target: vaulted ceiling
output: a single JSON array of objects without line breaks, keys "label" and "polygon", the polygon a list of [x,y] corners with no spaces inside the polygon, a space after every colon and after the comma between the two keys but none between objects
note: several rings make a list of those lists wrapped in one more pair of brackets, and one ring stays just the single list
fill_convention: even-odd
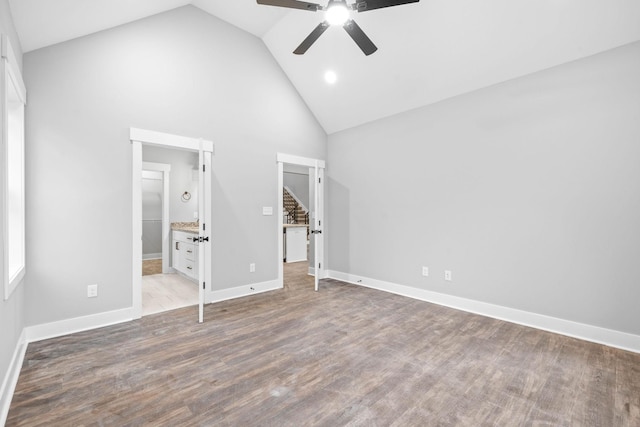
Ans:
[{"label": "vaulted ceiling", "polygon": [[[329,134],[571,61],[640,40],[640,1],[631,0],[422,0],[418,3],[360,13],[353,12],[352,17],[379,48],[373,55],[365,56],[341,27],[330,27],[305,55],[293,55],[292,51],[324,19],[322,13],[258,5],[253,0],[9,0],[14,22],[25,52],[86,35],[188,4],[193,5],[262,39],[325,130]],[[326,70],[336,71],[338,81],[330,86],[323,80]]]}]

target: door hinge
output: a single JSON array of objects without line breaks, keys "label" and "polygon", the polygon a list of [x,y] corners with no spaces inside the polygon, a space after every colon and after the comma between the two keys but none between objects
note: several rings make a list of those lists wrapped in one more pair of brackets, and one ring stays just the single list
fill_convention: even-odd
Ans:
[{"label": "door hinge", "polygon": [[318,223],[319,226],[321,226],[321,220],[319,220]]},{"label": "door hinge", "polygon": [[321,178],[318,178],[318,183],[321,183]]},{"label": "door hinge", "polygon": [[203,165],[203,172],[207,171],[206,170],[206,165]]},{"label": "door hinge", "polygon": [[319,269],[321,269],[321,263],[319,263],[318,266]]},{"label": "door hinge", "polygon": [[206,225],[207,224],[203,223],[203,231],[207,230],[206,229]]},{"label": "door hinge", "polygon": [[205,284],[206,286],[206,282],[203,281],[203,290],[206,289]]}]

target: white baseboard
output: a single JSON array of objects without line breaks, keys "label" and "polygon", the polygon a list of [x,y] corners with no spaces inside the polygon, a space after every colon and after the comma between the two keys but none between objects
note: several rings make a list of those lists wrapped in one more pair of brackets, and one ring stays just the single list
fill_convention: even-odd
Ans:
[{"label": "white baseboard", "polygon": [[209,292],[209,299],[208,303],[213,303],[238,298],[283,288],[282,283],[278,280],[272,280],[258,283],[245,285],[232,288]]},{"label": "white baseboard", "polygon": [[17,342],[11,362],[0,387],[0,425],[3,426],[5,425],[13,395],[16,387],[27,348],[26,333],[24,328]]},{"label": "white baseboard", "polygon": [[633,352],[640,353],[640,336],[632,334],[548,316],[478,301],[397,284],[335,271],[328,271],[326,275],[330,278],[353,284],[388,292],[464,311],[568,336]]},{"label": "white baseboard", "polygon": [[143,260],[160,259],[162,259],[162,253],[152,253],[150,254],[143,254],[142,257]]},{"label": "white baseboard", "polygon": [[83,331],[107,326],[133,320],[133,308],[122,309],[69,319],[43,324],[26,327],[26,338],[29,343]]}]

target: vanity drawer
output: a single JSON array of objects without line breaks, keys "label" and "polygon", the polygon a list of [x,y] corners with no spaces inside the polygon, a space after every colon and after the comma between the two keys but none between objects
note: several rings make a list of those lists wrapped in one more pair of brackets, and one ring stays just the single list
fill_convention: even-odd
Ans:
[{"label": "vanity drawer", "polygon": [[184,256],[185,260],[191,261],[194,262],[197,258],[197,246],[192,244],[186,244],[181,248],[184,252]]},{"label": "vanity drawer", "polygon": [[174,230],[173,233],[173,240],[176,241],[188,243],[193,243],[193,238],[197,238],[199,234]]},{"label": "vanity drawer", "polygon": [[195,261],[185,260],[184,265],[185,273],[188,275],[192,276],[196,276],[197,274],[197,272],[195,270]]}]

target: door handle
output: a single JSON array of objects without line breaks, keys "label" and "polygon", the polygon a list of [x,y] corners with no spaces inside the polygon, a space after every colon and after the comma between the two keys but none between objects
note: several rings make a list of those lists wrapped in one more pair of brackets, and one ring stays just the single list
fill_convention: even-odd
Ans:
[{"label": "door handle", "polygon": [[322,230],[311,230],[311,232],[310,230],[311,234],[322,234]]}]

